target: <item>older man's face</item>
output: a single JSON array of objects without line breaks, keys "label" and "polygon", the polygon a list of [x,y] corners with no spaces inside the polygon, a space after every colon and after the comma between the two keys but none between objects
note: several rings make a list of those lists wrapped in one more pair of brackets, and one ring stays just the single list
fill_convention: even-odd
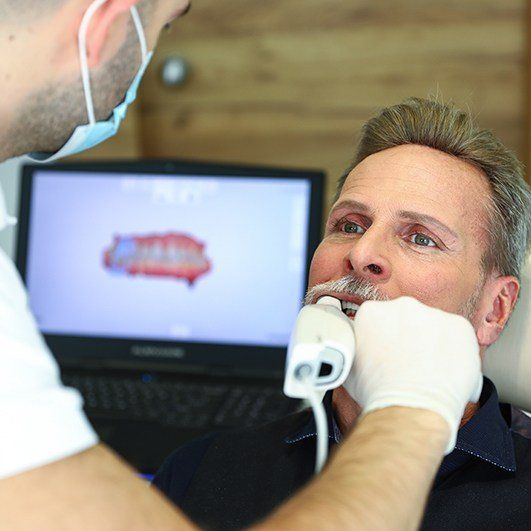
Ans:
[{"label": "older man's face", "polygon": [[322,286],[325,292],[329,290],[330,282],[344,278],[357,279],[365,290],[355,289],[356,295],[335,294],[359,304],[364,299],[380,296],[391,299],[404,295],[412,296],[429,305],[454,313],[464,313],[471,317],[470,304],[481,291],[482,279],[481,259],[486,243],[486,209],[489,191],[486,179],[475,167],[447,154],[423,146],[405,145],[383,151],[367,158],[349,174],[339,198],[332,208],[327,222],[325,236],[314,255],[310,269],[309,288]]}]

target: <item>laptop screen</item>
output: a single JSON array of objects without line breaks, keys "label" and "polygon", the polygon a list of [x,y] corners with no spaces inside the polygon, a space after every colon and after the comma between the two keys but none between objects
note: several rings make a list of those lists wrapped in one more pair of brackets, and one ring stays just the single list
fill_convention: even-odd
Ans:
[{"label": "laptop screen", "polygon": [[257,175],[175,174],[68,170],[34,169],[32,174],[26,239],[25,276],[31,307],[42,332],[56,336],[74,336],[274,347],[286,346],[304,295],[308,262],[312,187],[309,179]]}]

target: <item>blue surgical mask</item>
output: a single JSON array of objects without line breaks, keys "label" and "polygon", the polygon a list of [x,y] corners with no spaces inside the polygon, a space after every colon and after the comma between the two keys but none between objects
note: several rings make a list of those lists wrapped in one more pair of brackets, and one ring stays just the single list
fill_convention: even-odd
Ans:
[{"label": "blue surgical mask", "polygon": [[87,45],[86,43],[88,27],[94,14],[107,0],[95,0],[88,9],[82,21],[79,32],[79,49],[82,78],[86,102],[88,118],[88,124],[77,127],[70,138],[60,150],[54,154],[46,153],[33,153],[27,156],[34,162],[47,163],[90,149],[112,137],[117,133],[123,120],[125,119],[128,108],[135,100],[140,82],[152,57],[153,52],[148,53],[144,30],[136,6],[130,8],[131,13],[139,39],[142,55],[142,63],[122,103],[115,108],[107,121],[96,121],[95,117],[88,63]]}]

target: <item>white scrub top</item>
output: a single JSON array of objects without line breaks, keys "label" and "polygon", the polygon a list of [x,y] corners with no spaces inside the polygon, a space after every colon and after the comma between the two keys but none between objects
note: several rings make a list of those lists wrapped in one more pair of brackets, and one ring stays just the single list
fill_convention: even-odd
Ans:
[{"label": "white scrub top", "polygon": [[[82,410],[82,398],[77,391],[63,386],[60,380],[58,367],[39,331],[29,308],[27,295],[18,271],[6,253],[0,249],[0,479],[38,467],[80,452],[96,444],[97,437]],[[3,192],[0,187],[0,231],[16,221],[7,214]]]}]

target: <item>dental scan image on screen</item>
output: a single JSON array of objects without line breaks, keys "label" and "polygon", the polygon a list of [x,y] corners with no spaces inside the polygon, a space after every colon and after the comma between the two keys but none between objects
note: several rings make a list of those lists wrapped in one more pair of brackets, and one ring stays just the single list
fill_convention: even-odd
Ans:
[{"label": "dental scan image on screen", "polygon": [[34,174],[26,276],[31,306],[41,330],[49,334],[267,346],[286,346],[304,295],[310,191],[310,182],[298,179],[203,176],[113,175],[48,171]]},{"label": "dental scan image on screen", "polygon": [[151,234],[147,236],[115,236],[113,244],[104,251],[104,265],[109,271],[131,275],[142,275],[160,277],[170,277],[176,279],[186,279],[191,286],[200,277],[208,273],[211,269],[211,263],[204,254],[205,245],[199,242],[189,235],[176,233],[168,233],[163,235]]}]

